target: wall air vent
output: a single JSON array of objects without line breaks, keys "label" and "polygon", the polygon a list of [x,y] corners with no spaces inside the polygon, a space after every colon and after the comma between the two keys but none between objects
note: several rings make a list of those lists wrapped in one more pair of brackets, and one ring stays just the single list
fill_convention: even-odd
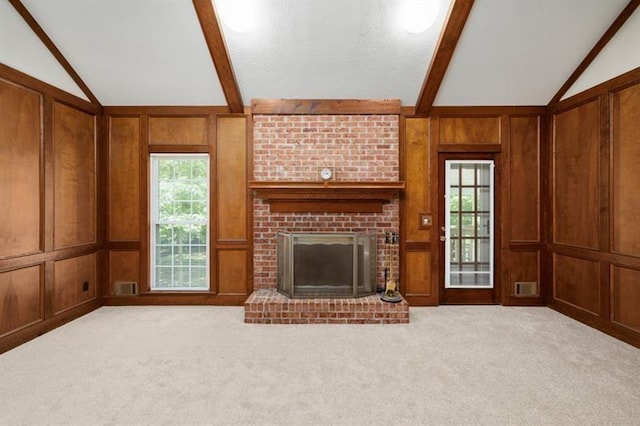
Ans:
[{"label": "wall air vent", "polygon": [[137,283],[135,282],[123,281],[119,281],[115,283],[115,296],[129,296],[138,294],[137,287]]},{"label": "wall air vent", "polygon": [[520,297],[534,297],[539,295],[538,286],[538,282],[515,282],[515,296]]}]

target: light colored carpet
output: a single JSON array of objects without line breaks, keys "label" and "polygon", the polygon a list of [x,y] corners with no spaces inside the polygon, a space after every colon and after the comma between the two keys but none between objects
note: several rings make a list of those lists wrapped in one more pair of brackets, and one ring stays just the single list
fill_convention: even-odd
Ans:
[{"label": "light colored carpet", "polygon": [[546,308],[511,308],[497,306],[412,308],[409,325],[244,325],[242,307],[104,307],[0,356],[0,424],[146,424],[305,425],[328,424],[363,425],[460,424],[630,424],[640,425],[640,350],[612,338]]}]

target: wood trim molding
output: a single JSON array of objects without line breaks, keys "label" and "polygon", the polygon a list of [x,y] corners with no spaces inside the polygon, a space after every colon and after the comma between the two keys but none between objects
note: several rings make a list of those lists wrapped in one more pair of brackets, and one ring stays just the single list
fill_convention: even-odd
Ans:
[{"label": "wood trim molding", "polygon": [[456,144],[450,143],[448,144],[439,144],[436,150],[440,153],[466,153],[470,152],[479,153],[498,153],[502,152],[502,144],[483,144],[479,143],[473,144]]},{"label": "wood trim molding", "polygon": [[8,0],[11,4],[38,37],[48,49],[73,80],[79,87],[91,102],[96,105],[101,106],[101,104],[64,56],[23,4],[20,0]]},{"label": "wood trim molding", "polygon": [[266,99],[254,99],[251,103],[252,114],[287,115],[331,115],[364,114],[399,115],[402,111],[400,99],[373,99],[369,100],[347,99]]},{"label": "wood trim molding", "polygon": [[509,115],[510,117],[540,115],[546,114],[546,106],[456,106],[454,107],[432,107],[430,110],[430,116],[449,117],[487,117],[505,115]]},{"label": "wood trim molding", "polygon": [[92,114],[99,114],[101,109],[99,105],[94,104],[49,84],[10,67],[0,63],[0,79],[22,86],[29,89],[49,95],[57,101],[62,103]]},{"label": "wood trim molding", "polygon": [[116,116],[127,116],[148,115],[157,117],[162,116],[194,116],[192,115],[206,116],[212,114],[229,114],[229,109],[225,106],[105,106],[103,109],[105,115]]},{"label": "wood trim molding", "polygon": [[405,186],[404,182],[261,182],[251,181],[248,186],[257,196],[263,199],[271,205],[271,211],[280,213],[321,212],[373,213],[382,211],[382,205],[386,204],[399,197]]},{"label": "wood trim molding", "polygon": [[474,0],[453,0],[436,48],[430,64],[417,101],[415,109],[415,114],[429,114],[445,74],[469,15],[474,2]]},{"label": "wood trim molding", "polygon": [[640,83],[640,66],[623,74],[606,81],[575,95],[561,101],[554,105],[550,105],[546,112],[549,114],[556,114],[576,107],[580,105],[594,100],[604,93],[617,91],[634,84]]},{"label": "wood trim molding", "polygon": [[558,103],[562,97],[571,87],[593,61],[606,45],[615,35],[640,4],[640,0],[630,0],[628,4],[610,26],[587,55],[586,56],[550,101],[548,105],[553,105]]},{"label": "wood trim molding", "polygon": [[232,113],[244,113],[244,107],[240,92],[230,59],[230,58],[213,3],[211,0],[192,0],[203,33],[223,91],[229,108]]},{"label": "wood trim molding", "polygon": [[637,333],[630,329],[614,322],[607,321],[591,313],[580,308],[558,299],[551,299],[546,306],[605,333],[639,348],[640,348],[640,338]]}]

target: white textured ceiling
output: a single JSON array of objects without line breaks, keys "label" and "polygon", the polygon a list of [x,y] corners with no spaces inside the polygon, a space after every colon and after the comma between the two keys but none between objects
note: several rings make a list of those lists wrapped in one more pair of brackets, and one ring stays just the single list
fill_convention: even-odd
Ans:
[{"label": "white textured ceiling", "polygon": [[634,13],[627,21],[624,25],[609,42],[596,58],[566,93],[563,98],[564,99],[631,70],[640,67],[640,9],[636,9]]},{"label": "white textured ceiling", "polygon": [[169,0],[133,0],[105,1],[61,0],[57,1],[23,0],[24,4],[103,105],[222,105],[226,104],[207,46],[191,1]]},{"label": "white textured ceiling", "polygon": [[476,0],[474,4],[434,104],[438,106],[473,105],[546,105],[565,82],[627,4],[629,0],[518,0],[512,1]]},{"label": "white textured ceiling", "polygon": [[[406,0],[245,0],[256,14],[256,26],[248,32],[237,33],[222,25],[241,94],[245,104],[256,98],[399,98],[404,105],[415,105],[451,0],[438,0],[440,12],[430,31],[411,35],[400,25],[399,14]],[[226,105],[225,100],[191,0],[22,0],[26,6],[103,105]],[[439,106],[468,105],[546,105],[625,6],[629,0],[476,0],[435,102]],[[6,0],[0,0],[0,62],[84,98],[80,90]],[[638,10],[573,87],[570,95],[640,65]]]},{"label": "white textured ceiling", "polygon": [[4,64],[86,100],[87,98],[59,63],[7,0],[0,0],[0,63]]},{"label": "white textured ceiling", "polygon": [[226,42],[245,104],[255,98],[400,98],[403,104],[414,105],[420,90],[451,0],[437,0],[440,4],[438,17],[430,29],[420,34],[411,34],[402,27],[399,16],[405,1],[371,0],[285,0],[267,1],[252,0],[252,7],[256,8],[257,26],[247,33],[236,33],[223,25]]}]

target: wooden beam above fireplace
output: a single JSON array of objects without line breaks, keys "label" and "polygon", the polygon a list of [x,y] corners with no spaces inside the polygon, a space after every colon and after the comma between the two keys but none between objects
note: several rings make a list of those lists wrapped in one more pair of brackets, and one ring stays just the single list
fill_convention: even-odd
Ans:
[{"label": "wooden beam above fireplace", "polygon": [[383,211],[383,205],[391,202],[399,197],[405,186],[404,182],[400,181],[390,182],[278,182],[251,181],[249,186],[257,197],[262,198],[270,204],[271,212],[280,213],[301,213],[305,212],[318,213],[324,212],[333,213],[378,213]]}]

